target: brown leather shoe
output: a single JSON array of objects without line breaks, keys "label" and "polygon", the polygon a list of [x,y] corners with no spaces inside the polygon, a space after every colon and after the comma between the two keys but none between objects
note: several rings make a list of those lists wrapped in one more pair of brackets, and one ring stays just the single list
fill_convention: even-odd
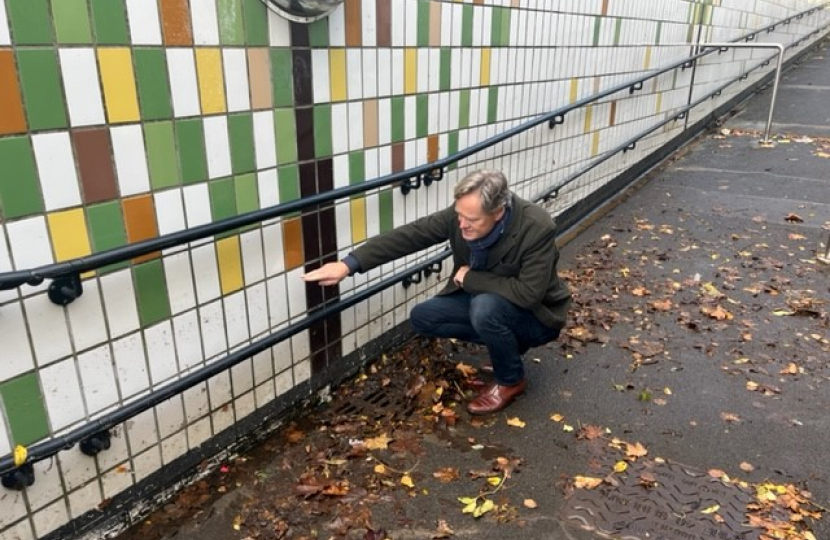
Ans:
[{"label": "brown leather shoe", "polygon": [[523,393],[526,388],[527,384],[526,379],[514,385],[510,386],[505,386],[494,383],[488,386],[473,400],[468,404],[467,408],[470,413],[476,415],[482,415],[497,412],[505,408],[517,397]]}]

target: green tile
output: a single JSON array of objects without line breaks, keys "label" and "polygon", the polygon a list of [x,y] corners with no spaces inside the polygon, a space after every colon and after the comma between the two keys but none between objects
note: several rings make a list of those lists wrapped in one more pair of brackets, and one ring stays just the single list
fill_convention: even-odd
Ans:
[{"label": "green tile", "polygon": [[473,40],[473,6],[469,4],[464,4],[462,8],[462,22],[461,45],[465,47],[471,47]]},{"label": "green tile", "polygon": [[599,16],[594,17],[593,35],[592,44],[595,47],[599,45],[601,32],[601,28],[603,17]]},{"label": "green tile", "polygon": [[656,30],[655,41],[656,44],[660,44],[661,42],[662,26],[662,21],[658,21]]},{"label": "green tile", "polygon": [[392,142],[400,142],[404,140],[405,136],[405,114],[404,109],[405,103],[404,98],[399,96],[391,98],[391,119],[392,123],[391,130],[391,134]]},{"label": "green tile", "polygon": [[429,111],[429,96],[426,94],[419,94],[416,98],[416,136],[419,138],[423,138],[429,135],[428,129]]},{"label": "green tile", "polygon": [[279,109],[274,111],[274,115],[275,135],[277,147],[277,159],[279,164],[295,163],[298,159],[297,150],[296,122],[293,109]]},{"label": "green tile", "polygon": [[418,0],[418,16],[417,39],[417,45],[420,47],[429,47],[430,23],[430,2],[425,0]]},{"label": "green tile", "polygon": [[498,100],[499,88],[496,86],[494,86],[489,89],[488,106],[488,118],[487,120],[490,124],[498,122]]},{"label": "green tile", "polygon": [[96,41],[99,44],[120,44],[125,45],[130,43],[126,14],[123,0],[90,0],[92,18]]},{"label": "green tile", "polygon": [[501,39],[502,21],[503,13],[504,9],[500,7],[495,7],[492,9],[491,26],[491,42],[492,46],[498,46],[502,45]]},{"label": "green tile", "polygon": [[252,173],[235,177],[236,207],[238,214],[242,214],[258,210],[260,206],[256,176]]},{"label": "green tile", "polygon": [[171,94],[168,82],[168,72],[165,51],[160,48],[135,48],[134,53],[134,60],[142,120],[158,120],[171,118],[173,114],[170,98]]},{"label": "green tile", "polygon": [[273,107],[288,107],[293,106],[294,100],[292,71],[293,73],[291,50],[283,48],[276,48],[271,50],[271,70],[273,97]]},{"label": "green tile", "polygon": [[465,128],[469,127],[470,111],[470,89],[460,91],[459,108],[459,128]]},{"label": "green tile", "polygon": [[[458,131],[452,131],[448,133],[448,142],[447,155],[451,156],[457,153],[459,148],[459,136]],[[458,165],[456,161],[448,166],[448,170],[456,169]]]},{"label": "green tile", "polygon": [[310,47],[329,47],[329,31],[328,18],[322,18],[308,25]]},{"label": "green tile", "polygon": [[30,373],[15,378],[0,384],[0,394],[11,434],[12,444],[26,446],[44,438],[49,434],[48,418],[44,401],[36,373]]},{"label": "green tile", "polygon": [[243,9],[244,7],[246,46],[265,46],[269,45],[268,10],[265,4],[259,0],[244,0]]},{"label": "green tile", "polygon": [[86,209],[94,251],[98,252],[118,247],[127,244],[127,239],[122,212],[122,207],[119,200],[105,203],[88,206]]},{"label": "green tile", "polygon": [[442,48],[440,52],[440,77],[439,82],[441,91],[449,91],[451,83],[451,67],[452,49],[448,48]]},{"label": "green tile", "polygon": [[236,195],[234,183],[232,178],[222,178],[209,182],[209,192],[212,216],[213,221],[216,221],[237,215]]},{"label": "green tile", "polygon": [[617,18],[615,23],[614,38],[613,45],[618,46],[620,42],[621,30],[623,19],[621,18]]},{"label": "green tile", "polygon": [[36,172],[32,147],[28,137],[2,137],[0,141],[0,162],[4,171],[0,176],[0,204],[2,204],[2,214],[0,218],[7,219],[12,219],[34,214],[42,213],[44,209],[39,183]]},{"label": "green tile", "polygon": [[253,129],[253,119],[251,113],[241,113],[228,116],[228,127],[230,143],[232,170],[234,174],[248,173],[256,170],[256,164]]},{"label": "green tile", "polygon": [[314,107],[314,122],[315,156],[319,158],[331,156],[333,154],[332,143],[331,108],[329,105],[320,105]]},{"label": "green tile", "polygon": [[50,19],[47,0],[7,0],[7,14],[10,21],[13,43],[20,45],[43,44],[52,44],[53,40],[50,25]]},{"label": "green tile", "polygon": [[29,126],[32,131],[67,127],[67,119],[61,87],[56,53],[55,49],[24,49],[18,51],[18,64],[22,86],[24,100]]},{"label": "green tile", "polygon": [[58,44],[88,44],[92,42],[92,34],[86,0],[51,0],[52,12]]},{"label": "green tile", "polygon": [[139,317],[142,327],[147,327],[171,317],[166,280],[161,260],[158,259],[134,266],[134,276],[138,305]]},{"label": "green tile", "polygon": [[278,168],[279,186],[279,198],[281,203],[289,202],[300,198],[299,174],[297,166],[292,165]]},{"label": "green tile", "polygon": [[175,131],[179,163],[183,183],[187,184],[199,182],[206,180],[208,176],[204,129],[201,117],[177,121],[175,125]]},{"label": "green tile", "polygon": [[219,25],[220,43],[224,45],[244,45],[245,34],[243,28],[243,19],[242,0],[216,0],[217,10],[217,19],[223,22]]},{"label": "green tile", "polygon": [[365,166],[365,155],[363,151],[356,151],[349,154],[349,183],[352,185],[363,183],[366,179]]},{"label": "green tile", "polygon": [[388,189],[381,192],[379,196],[380,232],[387,232],[393,229],[394,220],[393,219],[393,196],[392,189]]},{"label": "green tile", "polygon": [[500,33],[501,42],[499,43],[503,46],[510,46],[510,28],[512,12],[510,9],[505,8],[502,13],[502,17],[501,21],[502,25]]},{"label": "green tile", "polygon": [[175,186],[181,184],[177,162],[175,147],[175,140],[172,121],[146,123],[144,129],[146,150],[148,158],[151,183],[153,189],[160,189]]}]

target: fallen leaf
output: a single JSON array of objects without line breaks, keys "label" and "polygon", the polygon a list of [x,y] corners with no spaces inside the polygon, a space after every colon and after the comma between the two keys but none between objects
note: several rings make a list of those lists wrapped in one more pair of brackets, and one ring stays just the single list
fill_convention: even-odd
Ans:
[{"label": "fallen leaf", "polygon": [[784,219],[789,222],[800,223],[804,222],[804,219],[800,216],[796,214],[793,213],[789,213]]},{"label": "fallen leaf", "polygon": [[26,447],[18,444],[14,447],[13,456],[14,466],[19,467],[25,463],[27,459],[28,455],[28,451]]},{"label": "fallen leaf", "polygon": [[364,447],[370,450],[383,450],[387,449],[389,444],[393,439],[389,438],[385,433],[377,437],[365,439],[363,442]]},{"label": "fallen leaf", "polygon": [[564,424],[563,427],[563,431],[568,432],[573,432],[574,430],[573,426],[566,424]]},{"label": "fallen leaf", "polygon": [[242,519],[241,515],[236,515],[233,520],[232,523],[232,528],[237,531],[241,530]]},{"label": "fallen leaf", "polygon": [[550,415],[550,419],[555,422],[561,422],[564,418],[564,416],[558,413],[557,413]]},{"label": "fallen leaf", "polygon": [[587,425],[582,427],[577,435],[577,438],[582,439],[589,440],[593,440],[603,436],[605,431],[602,427],[594,425]]},{"label": "fallen leaf", "polygon": [[746,472],[750,472],[754,471],[754,467],[753,465],[749,463],[744,461],[745,462],[741,462],[739,466],[741,470],[745,471]]},{"label": "fallen leaf", "polygon": [[445,520],[438,520],[437,528],[432,538],[438,540],[448,538],[456,533],[452,530],[449,526]]},{"label": "fallen leaf", "polygon": [[800,371],[798,365],[791,361],[786,367],[779,372],[779,374],[786,375],[797,375]]},{"label": "fallen leaf", "polygon": [[433,472],[433,476],[437,479],[442,483],[448,483],[460,478],[458,468],[445,467]]},{"label": "fallen leaf", "polygon": [[532,509],[536,509],[538,506],[536,502],[532,499],[526,499],[523,501],[523,505],[527,508]]},{"label": "fallen leaf", "polygon": [[493,486],[498,486],[502,481],[501,477],[496,476],[494,477],[488,477],[487,479],[487,483]]},{"label": "fallen leaf", "polygon": [[597,487],[604,481],[600,478],[581,476],[574,476],[574,487],[581,489],[593,489]]},{"label": "fallen leaf", "polygon": [[470,378],[477,374],[478,370],[472,366],[459,362],[454,368],[461,373],[465,378]]},{"label": "fallen leaf", "polygon": [[734,317],[729,311],[725,310],[722,306],[718,305],[713,308],[712,307],[704,305],[700,307],[700,311],[704,314],[710,317],[720,321],[727,320],[732,320]]},{"label": "fallen leaf", "polygon": [[787,237],[791,240],[803,240],[807,238],[806,236],[800,234],[794,233],[790,233]]},{"label": "fallen leaf", "polygon": [[482,504],[475,508],[473,515],[476,519],[481,516],[488,512],[492,511],[496,507],[492,500],[486,499]]},{"label": "fallen leaf", "polygon": [[639,442],[632,444],[626,442],[626,458],[637,458],[646,456],[648,454],[648,450],[640,443]]},{"label": "fallen leaf", "polygon": [[411,489],[415,487],[415,485],[410,475],[408,474],[404,474],[399,482],[403,485]]},{"label": "fallen leaf", "polygon": [[702,514],[712,514],[716,512],[721,508],[718,504],[708,507],[701,511]]},{"label": "fallen leaf", "polygon": [[669,299],[659,300],[653,301],[649,304],[651,308],[657,311],[671,311],[673,308],[673,302]]},{"label": "fallen leaf", "polygon": [[380,474],[382,475],[387,473],[387,469],[385,465],[381,463],[376,465],[375,464],[374,471],[376,474]]},{"label": "fallen leaf", "polygon": [[614,472],[619,473],[625,472],[628,468],[628,464],[624,461],[619,461],[617,462],[616,462],[613,468]]},{"label": "fallen leaf", "polygon": [[728,422],[740,422],[741,418],[737,414],[733,413],[721,412],[720,415],[721,419]]},{"label": "fallen leaf", "polygon": [[772,311],[773,315],[778,316],[791,316],[796,314],[796,312],[781,308],[779,308]]},{"label": "fallen leaf", "polygon": [[514,418],[509,418],[507,421],[507,425],[514,427],[523,428],[526,426],[526,423],[521,420],[521,419],[517,417],[512,417]]}]

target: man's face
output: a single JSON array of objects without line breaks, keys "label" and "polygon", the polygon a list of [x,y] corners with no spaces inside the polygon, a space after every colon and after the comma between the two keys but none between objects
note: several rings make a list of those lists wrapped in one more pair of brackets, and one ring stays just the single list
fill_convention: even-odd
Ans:
[{"label": "man's face", "polygon": [[492,214],[485,213],[482,208],[480,194],[477,192],[472,192],[457,199],[455,203],[455,210],[457,215],[462,236],[466,241],[476,240],[485,236],[492,230],[496,223],[503,216],[505,209],[501,208]]}]

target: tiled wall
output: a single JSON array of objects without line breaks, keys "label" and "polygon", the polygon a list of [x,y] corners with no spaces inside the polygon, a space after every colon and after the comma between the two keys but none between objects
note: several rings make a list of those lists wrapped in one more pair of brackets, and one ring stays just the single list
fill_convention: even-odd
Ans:
[{"label": "tiled wall", "polygon": [[[0,244],[0,271],[20,270],[83,256],[381,176],[446,156],[536,115],[567,104],[688,55],[690,40],[727,40],[816,4],[807,0],[442,0],[347,0],[330,17],[307,26],[285,22],[257,0],[0,0],[0,194],[3,240]],[[64,309],[48,301],[44,285],[0,292],[0,323],[4,351],[0,377],[0,454],[67,431],[297,320],[338,294],[301,282],[302,271],[347,253],[356,243],[450,204],[452,184],[470,170],[484,166],[505,169],[519,195],[534,196],[687,103],[692,70],[662,75],[631,96],[626,91],[571,114],[554,131],[542,126],[465,160],[439,183],[404,196],[394,188],[376,190],[316,211],[290,216],[85,274],[83,296]],[[440,281],[434,276],[411,288],[395,287],[130,420],[114,431],[113,448],[92,459],[74,449],[36,465],[37,482],[24,492],[0,491],[0,536],[5,539],[38,538],[88,512],[230,426],[406,320],[410,306],[435,290]],[[550,208],[556,215],[683,130],[677,121],[568,186]],[[697,92],[720,85],[756,53],[730,53],[708,58],[696,74]],[[420,254],[345,281],[339,291],[345,297],[425,256]],[[762,40],[790,42],[829,20],[826,11],[764,35]],[[700,109],[697,118],[751,82],[751,78]]]}]

